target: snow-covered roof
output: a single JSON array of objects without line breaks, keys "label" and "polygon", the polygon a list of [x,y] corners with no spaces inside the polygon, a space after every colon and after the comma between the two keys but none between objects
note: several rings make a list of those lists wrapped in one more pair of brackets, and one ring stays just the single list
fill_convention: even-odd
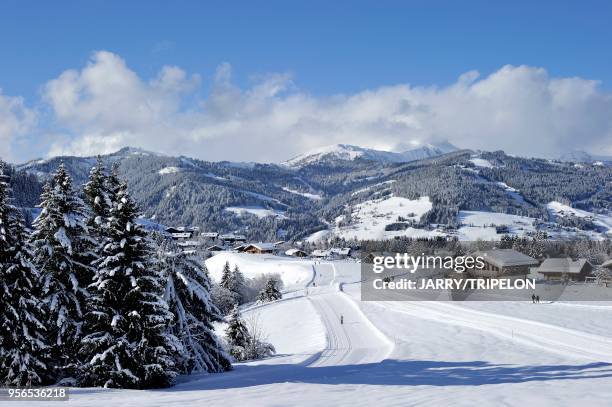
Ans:
[{"label": "snow-covered roof", "polygon": [[305,255],[306,253],[300,249],[292,248],[293,249],[289,249],[286,251],[285,252],[286,255],[293,256],[299,253],[303,253]]},{"label": "snow-covered roof", "polygon": [[331,253],[327,250],[317,249],[313,251],[312,250],[311,256],[316,257],[325,257],[329,255]]},{"label": "snow-covered roof", "polygon": [[193,240],[186,240],[188,241],[177,242],[178,246],[184,247],[193,246],[200,246],[201,243],[197,241]]},{"label": "snow-covered roof", "polygon": [[262,251],[272,251],[276,249],[276,247],[274,243],[252,243],[247,246],[245,250],[249,248],[249,247],[253,247],[258,249]]},{"label": "snow-covered roof", "polygon": [[601,265],[604,267],[608,268],[612,268],[612,259],[606,261]]},{"label": "snow-covered roof", "polygon": [[180,232],[176,233],[171,233],[171,236],[174,238],[188,238],[192,236],[192,233],[190,232]]},{"label": "snow-covered roof", "polygon": [[501,267],[524,266],[529,266],[538,265],[538,260],[512,249],[494,249],[480,252],[477,254],[484,257],[485,261],[496,266]]},{"label": "snow-covered roof", "polygon": [[222,240],[238,240],[245,241],[246,239],[246,237],[242,235],[226,234],[225,234],[218,237]]},{"label": "snow-covered roof", "polygon": [[201,235],[202,237],[206,237],[215,238],[219,236],[219,233],[215,232],[202,232]]},{"label": "snow-covered roof", "polygon": [[575,261],[570,258],[548,258],[538,267],[537,272],[542,273],[561,273],[580,274],[583,269],[588,262],[586,259],[579,259]]},{"label": "snow-covered roof", "polygon": [[213,245],[209,247],[206,249],[209,251],[221,251],[224,249],[221,246],[217,245]]}]

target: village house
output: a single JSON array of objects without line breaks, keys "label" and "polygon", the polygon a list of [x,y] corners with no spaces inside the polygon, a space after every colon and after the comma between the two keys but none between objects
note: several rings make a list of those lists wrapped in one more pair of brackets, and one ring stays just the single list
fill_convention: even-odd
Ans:
[{"label": "village house", "polygon": [[329,252],[328,250],[316,249],[311,252],[310,256],[316,258],[324,258],[329,256]]},{"label": "village house", "polygon": [[244,252],[245,250],[249,245],[247,244],[240,244],[233,247],[232,248],[233,251],[240,252]]},{"label": "village house", "polygon": [[329,250],[332,257],[344,259],[350,256],[353,249],[349,248],[333,248]]},{"label": "village house", "polygon": [[202,245],[202,242],[195,240],[182,240],[178,242],[177,241],[177,245],[181,247],[198,247]]},{"label": "village house", "polygon": [[544,260],[544,261],[535,271],[542,275],[547,280],[578,281],[584,281],[587,276],[591,273],[593,268],[589,262],[585,259],[572,260],[571,258],[549,258]]},{"label": "village house", "polygon": [[293,248],[286,251],[285,250],[285,255],[295,257],[306,257],[307,255],[307,253],[299,249]]},{"label": "village house", "polygon": [[530,271],[530,267],[538,266],[539,262],[535,259],[531,257],[512,249],[493,249],[484,251],[476,252],[472,257],[482,257],[485,264],[484,269],[479,269],[475,268],[468,270],[468,273],[476,277],[481,277],[494,278],[506,276],[510,276],[525,277]]},{"label": "village house", "polygon": [[311,252],[311,257],[319,258],[340,259],[344,259],[350,256],[352,252],[352,248],[331,248],[327,250],[317,249]]},{"label": "village house", "polygon": [[213,246],[209,246],[206,250],[210,252],[223,251],[224,251],[224,248],[218,245],[211,245]]},{"label": "village house", "polygon": [[219,237],[219,233],[215,232],[202,232],[201,235],[202,238],[207,239],[215,240],[216,239]]},{"label": "village house", "polygon": [[245,242],[246,242],[246,237],[242,235],[226,234],[219,236],[219,239],[226,243]]},{"label": "village house", "polygon": [[179,241],[191,239],[194,235],[199,229],[198,227],[166,227],[165,231],[173,240],[177,240]]},{"label": "village house", "polygon": [[253,244],[249,244],[244,250],[244,252],[252,254],[273,254],[276,250],[276,246],[272,243],[255,243]]}]

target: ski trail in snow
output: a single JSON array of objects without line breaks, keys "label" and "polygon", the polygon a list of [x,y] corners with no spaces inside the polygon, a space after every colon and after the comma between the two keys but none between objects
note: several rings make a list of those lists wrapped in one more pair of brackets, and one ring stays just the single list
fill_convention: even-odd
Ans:
[{"label": "ski trail in snow", "polygon": [[612,362],[612,338],[583,332],[535,321],[473,310],[450,304],[428,302],[424,303],[408,302],[403,303],[389,302],[375,303],[386,309],[424,319],[467,327],[487,332],[500,337],[510,338],[516,342],[566,356],[571,356],[605,362]]},{"label": "ski trail in snow", "polygon": [[[326,331],[327,345],[317,360],[310,364],[311,367],[347,365],[351,365],[382,362],[392,351],[393,345],[381,332],[377,330],[361,311],[344,293],[337,291],[308,297],[321,319]],[[342,325],[340,321],[342,315],[344,321]]]}]

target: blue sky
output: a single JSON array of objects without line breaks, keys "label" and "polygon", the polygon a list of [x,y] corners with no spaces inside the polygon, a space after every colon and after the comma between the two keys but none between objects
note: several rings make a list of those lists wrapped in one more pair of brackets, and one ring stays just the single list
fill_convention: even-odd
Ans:
[{"label": "blue sky", "polygon": [[[479,1],[352,1],[269,1],[263,2],[139,1],[74,1],[42,2],[6,0],[0,3],[0,81],[3,96],[23,98],[24,107],[34,112],[36,124],[28,127],[27,135],[11,136],[16,146],[3,152],[19,159],[46,153],[51,145],[70,144],[84,132],[110,127],[117,132],[117,123],[106,125],[67,121],[44,96],[46,84],[69,69],[84,70],[95,51],[107,51],[117,56],[145,83],[155,77],[167,66],[177,66],[188,75],[198,75],[198,86],[182,96],[177,109],[180,114],[202,107],[215,87],[213,77],[223,63],[231,64],[231,84],[246,94],[250,89],[273,75],[289,75],[291,80],[281,91],[323,100],[327,98],[348,97],[397,85],[447,87],[456,83],[460,75],[476,69],[483,80],[507,65],[543,68],[549,78],[577,78],[599,81],[598,92],[605,96],[612,87],[612,2],[523,1],[501,2]],[[295,144],[300,148],[316,147],[324,136],[314,135]],[[39,151],[29,151],[22,145],[33,137],[40,138]],[[607,123],[594,130],[606,133],[590,147],[595,150],[610,133]],[[430,137],[417,134],[394,144],[425,142]],[[139,142],[143,137],[126,137],[125,142]],[[393,142],[388,141],[376,147],[394,148]],[[149,147],[166,148],[164,144],[154,143]],[[222,153],[224,147],[220,143],[214,150]],[[434,138],[454,138],[437,133]],[[65,151],[79,152],[79,148],[71,147]],[[114,148],[117,143],[109,143],[104,148]],[[114,137],[105,129],[102,136]]]}]

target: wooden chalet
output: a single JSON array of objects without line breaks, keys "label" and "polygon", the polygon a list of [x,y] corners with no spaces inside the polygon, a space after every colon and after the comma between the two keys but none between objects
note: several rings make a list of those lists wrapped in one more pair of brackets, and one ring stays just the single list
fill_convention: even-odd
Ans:
[{"label": "wooden chalet", "polygon": [[539,263],[536,259],[512,249],[493,249],[491,250],[476,252],[472,257],[482,257],[485,264],[484,268],[479,270],[475,268],[468,270],[468,273],[476,277],[482,277],[493,278],[511,276],[524,277],[530,272],[530,268],[538,265]]},{"label": "wooden chalet", "polygon": [[547,280],[578,281],[584,281],[587,276],[590,275],[593,269],[592,265],[585,259],[572,260],[571,258],[548,258],[535,270]]},{"label": "wooden chalet", "polygon": [[255,243],[253,244],[249,244],[244,250],[244,252],[252,254],[273,254],[276,250],[276,246],[272,243]]},{"label": "wooden chalet", "polygon": [[285,255],[295,257],[306,257],[307,255],[307,253],[299,249],[293,248],[286,251],[285,250]]}]

